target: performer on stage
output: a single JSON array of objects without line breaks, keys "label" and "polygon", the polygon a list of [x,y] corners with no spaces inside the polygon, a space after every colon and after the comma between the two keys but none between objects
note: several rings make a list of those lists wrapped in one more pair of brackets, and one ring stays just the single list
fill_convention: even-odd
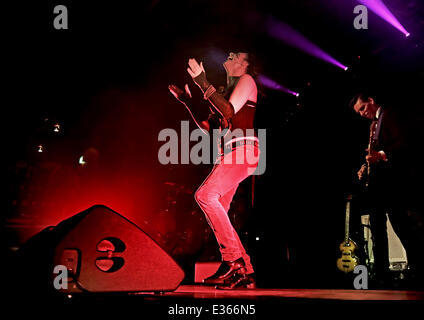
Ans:
[{"label": "performer on stage", "polygon": [[388,214],[393,228],[400,239],[407,253],[408,264],[415,272],[414,277],[422,277],[423,267],[422,249],[423,239],[422,217],[419,211],[414,213],[413,185],[414,174],[417,162],[415,153],[411,146],[412,137],[402,114],[391,108],[384,108],[373,99],[369,94],[361,93],[353,98],[350,105],[357,114],[372,121],[370,131],[370,145],[365,158],[367,165],[362,166],[358,173],[360,179],[367,179],[368,183],[366,198],[367,205],[370,215],[370,225],[373,237],[374,248],[375,272],[377,285],[384,287],[390,286],[392,281],[389,270],[389,259],[386,212]]},{"label": "performer on stage", "polygon": [[[207,121],[194,121],[206,132],[210,130],[214,123],[218,123],[221,130],[230,129],[233,133],[235,129],[241,129],[244,133],[242,137],[237,137],[226,142],[212,170],[195,194],[195,199],[205,214],[218,242],[222,259],[222,263],[215,274],[203,280],[204,283],[217,285],[219,289],[248,288],[255,287],[254,271],[249,257],[228,217],[228,213],[232,199],[240,183],[255,171],[259,158],[259,145],[253,124],[258,92],[255,81],[256,73],[255,57],[251,54],[244,52],[231,53],[223,65],[227,74],[227,88],[222,94],[208,81],[201,61],[200,65],[195,59],[189,59],[187,70],[195,83],[202,91],[205,99],[210,102],[212,113]],[[172,85],[168,88],[178,100],[188,106],[189,92],[187,85],[185,92]]]}]

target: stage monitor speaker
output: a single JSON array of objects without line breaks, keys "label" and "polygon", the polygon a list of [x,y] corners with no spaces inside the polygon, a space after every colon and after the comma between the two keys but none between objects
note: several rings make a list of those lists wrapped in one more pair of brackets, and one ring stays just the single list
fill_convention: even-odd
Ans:
[{"label": "stage monitor speaker", "polygon": [[[151,291],[158,292],[175,290],[184,278],[184,272],[174,260],[140,228],[122,216],[107,207],[100,205],[96,205],[68,219],[63,221],[54,228],[55,233],[60,235],[54,251],[53,266],[65,266],[68,274],[66,289],[61,287],[60,291],[69,292],[130,292]],[[57,270],[52,273],[52,282],[62,273]]]}]

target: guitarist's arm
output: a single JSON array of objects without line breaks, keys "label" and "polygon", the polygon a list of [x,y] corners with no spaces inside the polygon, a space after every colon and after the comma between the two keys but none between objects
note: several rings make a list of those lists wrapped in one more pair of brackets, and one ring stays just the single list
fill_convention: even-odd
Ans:
[{"label": "guitarist's arm", "polygon": [[[398,114],[389,108],[384,110],[383,117],[384,122],[382,125],[382,129],[380,133],[382,142],[380,150],[366,149],[368,152],[366,159],[367,163],[371,164],[375,164],[379,162],[386,162],[392,166],[404,162],[411,157],[411,149],[408,141],[410,137],[406,136],[407,126],[404,119]],[[366,164],[357,173],[360,180],[365,174]]]},{"label": "guitarist's arm", "polygon": [[371,164],[374,164],[380,161],[388,161],[387,155],[386,154],[384,150],[375,151],[375,150],[368,148],[366,150],[368,153],[365,158],[366,162],[361,167],[357,173],[359,180],[363,180],[362,179],[367,173],[368,166]]},{"label": "guitarist's arm", "polygon": [[168,86],[168,88],[173,95],[177,98],[177,100],[184,104],[190,115],[195,123],[202,131],[205,135],[209,135],[210,126],[208,121],[207,120],[201,121],[196,118],[189,106],[189,99],[191,98],[191,94],[187,84],[185,86],[185,91],[182,90],[176,86],[172,84]]},{"label": "guitarist's arm", "polygon": [[372,164],[382,161],[388,161],[393,164],[403,160],[403,158],[409,156],[408,151],[408,139],[405,134],[407,126],[404,122],[404,120],[401,115],[390,108],[388,108],[383,111],[383,120],[382,129],[380,134],[382,142],[380,150],[371,150],[370,156],[367,156],[367,160]]},{"label": "guitarist's arm", "polygon": [[383,143],[382,148],[387,160],[392,164],[397,164],[402,163],[412,156],[412,151],[410,143],[411,138],[409,129],[410,125],[399,111],[393,110],[391,107],[384,110],[383,116],[384,124],[381,133]]}]

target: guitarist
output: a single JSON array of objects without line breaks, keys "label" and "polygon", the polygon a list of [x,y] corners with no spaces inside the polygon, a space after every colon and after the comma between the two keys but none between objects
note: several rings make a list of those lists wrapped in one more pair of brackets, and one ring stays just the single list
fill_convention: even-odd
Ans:
[{"label": "guitarist", "polygon": [[[211,172],[196,192],[195,199],[204,213],[216,237],[222,257],[222,263],[215,274],[203,280],[205,284],[217,285],[219,289],[250,288],[255,287],[254,271],[249,257],[228,217],[228,213],[232,199],[240,183],[255,171],[259,158],[259,145],[253,125],[258,91],[255,79],[256,74],[254,55],[244,52],[230,53],[223,65],[227,73],[227,89],[223,94],[208,81],[202,62],[198,63],[195,59],[189,59],[187,71],[202,92],[204,97],[210,104],[211,115],[207,121],[198,121],[194,116],[189,106],[190,96],[188,86],[185,87],[185,92],[174,85],[169,86],[170,92],[187,107],[197,125],[207,134],[213,126],[218,126],[221,130],[230,129],[240,129],[244,132],[244,136],[226,142]],[[239,163],[238,157],[245,159],[244,163]],[[245,161],[249,157],[256,161]]]},{"label": "guitarist", "polygon": [[374,251],[374,266],[376,285],[384,287],[391,286],[392,278],[389,271],[389,257],[386,213],[388,213],[393,227],[403,244],[407,252],[409,263],[420,265],[422,246],[415,241],[421,236],[412,232],[414,228],[408,220],[408,207],[407,190],[411,183],[408,172],[415,160],[409,144],[406,127],[402,121],[402,115],[390,108],[384,108],[369,95],[364,93],[359,93],[351,100],[350,106],[356,113],[365,118],[371,120],[370,139],[365,160],[366,164],[358,171],[358,178],[366,181],[366,189],[365,198],[367,210],[370,216],[370,226],[373,237]]}]

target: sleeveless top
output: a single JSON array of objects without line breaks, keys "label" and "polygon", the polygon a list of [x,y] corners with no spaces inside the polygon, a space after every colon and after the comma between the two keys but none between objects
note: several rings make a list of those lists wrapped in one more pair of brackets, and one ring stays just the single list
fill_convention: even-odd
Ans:
[{"label": "sleeveless top", "polygon": [[[217,113],[211,115],[210,118],[215,118],[215,122],[217,117],[219,118],[220,128],[228,128],[233,131],[240,128],[243,132],[244,136],[257,136],[256,131],[254,128],[254,118],[256,110],[256,102],[249,100],[247,100],[245,104],[241,107],[239,111],[233,115],[229,122],[229,123],[219,115],[215,114]],[[233,84],[225,89],[221,86],[218,90],[218,93],[222,94],[228,101],[233,91],[239,80],[239,77],[237,77]],[[212,107],[211,110],[213,112]]]}]

